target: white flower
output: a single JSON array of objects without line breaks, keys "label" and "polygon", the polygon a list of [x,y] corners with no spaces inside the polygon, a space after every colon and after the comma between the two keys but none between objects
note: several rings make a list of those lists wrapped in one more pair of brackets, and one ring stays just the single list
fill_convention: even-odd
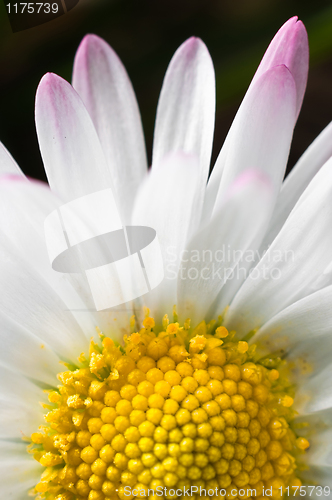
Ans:
[{"label": "white flower", "polygon": [[[211,351],[227,353],[225,396],[239,397],[231,401],[237,415],[242,412],[242,393],[250,399],[250,384],[240,386],[236,363],[242,367],[247,355],[254,363],[249,376],[261,370],[265,387],[253,390],[253,398],[266,410],[268,401],[277,418],[283,415],[288,422],[309,424],[293,428],[296,434],[307,435],[311,447],[300,460],[293,448],[283,443],[279,454],[271,444],[260,456],[238,437],[242,425],[228,422],[229,414],[222,414],[230,430],[223,438],[218,430],[212,436],[233,443],[238,439],[237,460],[221,458],[227,455],[220,443],[207,453],[191,454],[196,445],[190,436],[183,445],[181,454],[167,462],[159,455],[143,458],[147,472],[121,476],[122,485],[165,484],[171,486],[188,479],[197,485],[201,477],[211,486],[297,485],[294,473],[308,484],[332,486],[332,462],[331,463],[332,129],[329,125],[304,154],[284,183],[283,181],[293,130],[303,99],[308,69],[308,47],[304,25],[292,17],[274,37],[256,73],[208,180],[215,119],[215,83],[213,65],[206,47],[199,39],[191,38],[177,50],[166,73],[158,105],[151,172],[148,173],[142,128],[137,104],[127,73],[114,52],[102,39],[88,35],[78,49],[74,65],[73,86],[51,73],[43,78],[36,94],[36,122],[40,148],[51,189],[39,182],[28,182],[3,146],[0,149],[1,491],[4,498],[26,499],[28,489],[39,483],[39,498],[63,500],[119,498],[111,492],[110,480],[119,485],[115,471],[94,473],[94,479],[63,478],[66,490],[51,490],[52,466],[39,478],[44,469],[27,452],[22,437],[28,437],[42,424],[44,411],[37,402],[47,401],[41,390],[56,387],[60,360],[82,367],[76,361],[81,352],[87,352],[89,340],[98,326],[105,336],[121,342],[124,334],[129,334],[131,316],[136,315],[138,325],[144,319],[142,305],[148,306],[160,330],[161,328],[179,337],[190,328],[185,320],[190,317],[192,326],[198,326],[188,349],[195,369],[206,372]],[[52,271],[44,241],[43,220],[62,203],[112,187],[124,224],[152,226],[158,234],[167,275],[159,287],[123,309],[98,313],[91,309],[91,295],[83,276]],[[170,431],[182,392],[190,393],[190,384],[205,386],[197,396],[202,406],[198,418],[208,414],[212,418],[205,395],[215,395],[220,382],[208,386],[202,373],[180,384],[175,370],[167,376],[179,389],[174,388],[174,410],[167,412],[163,433]],[[97,347],[91,350],[90,371],[115,389],[121,370],[110,353],[111,371]],[[291,381],[295,384],[295,409],[300,413],[293,422],[289,388],[279,386],[280,397],[264,395],[279,375],[273,367],[277,366],[284,384],[286,379],[277,356],[286,357]],[[80,441],[74,431],[72,442],[62,427],[57,437],[62,455],[41,460],[46,466],[60,463],[74,442]],[[260,428],[268,425],[274,443],[272,419],[263,424],[252,416],[251,448],[264,438]],[[151,334],[152,319],[145,319],[145,329],[126,340],[132,350]],[[239,344],[221,326],[214,339],[207,335],[218,325],[202,323],[225,313],[223,325],[230,331],[235,329]],[[73,391],[66,405],[79,411],[92,406],[94,397],[83,402]],[[149,395],[150,379],[156,382],[161,372],[167,372],[158,361],[158,371],[151,373],[141,393]],[[96,422],[90,422],[89,429],[101,443],[108,442]],[[38,461],[48,449],[45,440],[36,445]],[[178,316],[170,326],[164,314],[171,316],[176,303]],[[309,470],[293,469],[294,454],[297,466],[304,460]],[[160,470],[147,480],[158,456]],[[304,437],[296,441],[300,450],[308,446]],[[55,408],[58,400],[57,392],[50,395],[51,404]],[[185,453],[189,461],[186,468],[179,458]],[[157,392],[159,400],[167,399],[169,393]],[[171,354],[185,360],[184,350]],[[260,368],[264,356],[267,369]],[[316,488],[311,496],[320,496]]]}]

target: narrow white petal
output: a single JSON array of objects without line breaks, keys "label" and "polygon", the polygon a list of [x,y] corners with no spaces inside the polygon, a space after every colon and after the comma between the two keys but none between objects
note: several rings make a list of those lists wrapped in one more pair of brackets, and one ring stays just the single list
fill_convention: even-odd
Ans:
[{"label": "narrow white petal", "polygon": [[0,175],[7,174],[11,174],[18,175],[24,177],[24,175],[20,168],[16,162],[2,143],[0,141]]},{"label": "narrow white petal", "polygon": [[[238,175],[252,169],[262,172],[268,179],[271,184],[270,202],[265,214],[266,220],[265,231],[273,210],[279,192],[287,161],[295,118],[296,92],[294,80],[286,67],[278,66],[268,71],[256,80],[241,106],[241,112],[235,120],[230,134],[220,155],[225,159],[225,166],[218,193],[215,200],[209,189],[209,184],[207,189],[203,214],[203,220],[207,220],[212,209],[214,214],[223,203],[230,185]],[[233,279],[227,283],[217,300],[215,306],[217,314],[228,305],[241,286],[247,273],[243,268],[237,270]],[[248,262],[247,269],[254,264]]]},{"label": "narrow white petal", "polygon": [[6,316],[20,324],[51,347],[61,358],[75,362],[79,354],[87,349],[87,338],[64,303],[57,294],[53,292],[49,285],[27,266],[26,262],[22,260],[13,247],[8,246],[8,241],[0,241],[0,271],[1,275],[0,292],[2,299],[0,307],[0,311]]},{"label": "narrow white petal", "polygon": [[[332,364],[330,363],[329,365],[312,377],[304,384],[300,386],[296,394],[295,402],[297,410],[302,414],[312,413],[332,407],[331,379],[332,377]],[[320,345],[324,348],[323,344]]]},{"label": "narrow white petal", "polygon": [[204,202],[202,212],[202,226],[210,220],[214,209],[219,190],[220,184],[224,170],[230,146],[230,138],[231,136],[230,131],[234,129],[235,120],[234,119],[231,129],[227,135],[221,150],[218,157],[217,162],[214,166],[208,181],[206,189],[206,193],[204,198]]},{"label": "narrow white petal", "polygon": [[298,116],[301,108],[307,82],[309,63],[309,55],[308,36],[304,24],[295,16],[287,21],[280,29],[274,37],[265,53],[252,81],[252,84],[265,72],[269,69],[278,65],[284,64],[291,72],[294,78],[296,85],[297,96],[296,103],[296,115]]},{"label": "narrow white petal", "polygon": [[20,373],[31,380],[35,380],[38,383],[45,384],[56,387],[58,384],[56,374],[61,371],[60,361],[58,357],[48,345],[39,338],[35,336],[22,325],[0,313],[0,327],[2,334],[0,356],[0,365],[10,370]]},{"label": "narrow white petal", "polygon": [[[305,461],[309,466],[308,470],[304,472],[304,478],[309,479],[308,484],[314,485],[316,480],[319,485],[324,486],[328,485],[332,486],[332,450],[331,445],[332,433],[331,428],[332,408],[330,407],[320,411],[316,411],[312,413],[299,416],[295,418],[295,427],[298,433],[309,440],[310,446],[306,451],[305,456]],[[324,493],[329,493],[326,489]],[[319,490],[317,490],[318,494],[319,497]]]},{"label": "narrow white petal", "polygon": [[166,157],[157,168],[152,170],[147,180],[139,192],[133,212],[133,224],[149,226],[156,230],[161,247],[165,271],[165,278],[162,284],[154,290],[149,298],[149,308],[161,301],[159,308],[174,306],[176,299],[176,280],[182,251],[187,240],[197,226],[200,218],[201,184],[199,180],[199,169],[197,160],[191,156],[183,154],[173,154]]},{"label": "narrow white petal", "polygon": [[[39,276],[51,293],[55,293],[63,302],[66,310],[71,313],[89,340],[94,333],[97,325],[106,333],[120,341],[123,335],[122,331],[133,311],[124,312],[125,308],[97,313],[92,294],[84,270],[80,273],[76,272],[57,272],[52,267],[52,260],[48,255],[44,229],[45,220],[49,214],[63,204],[50,190],[46,184],[38,182],[31,182],[8,179],[2,179],[0,183],[0,210],[1,232],[6,239],[20,256],[27,269]],[[104,256],[107,263],[109,256],[109,248],[105,249],[101,243],[94,251]],[[85,255],[85,263],[89,263],[89,259],[93,259],[94,255]],[[117,275],[113,278],[118,280]]]},{"label": "narrow white petal", "polygon": [[240,118],[236,122],[230,139],[228,155],[214,208],[215,213],[218,209],[229,187],[240,174],[248,170],[253,169],[260,171],[266,175],[271,182],[273,190],[271,195],[275,201],[279,192],[286,166],[295,121],[296,89],[294,80],[288,69],[284,66],[278,66],[263,74],[254,84],[248,97],[243,104]]},{"label": "narrow white petal", "polygon": [[182,151],[199,156],[202,182],[206,182],[208,176],[213,140],[215,113],[215,78],[212,60],[206,47],[201,40],[193,37],[180,46],[173,57],[166,73],[158,104],[153,147],[153,165],[158,165],[164,156],[171,152]]},{"label": "narrow white petal", "polygon": [[[261,241],[266,225],[266,219],[270,211],[271,195],[270,185],[263,177],[254,172],[248,173],[244,176],[240,177],[234,184],[218,213],[214,216],[209,224],[195,235],[188,244],[183,254],[178,281],[178,300],[179,312],[183,318],[190,317],[193,325],[204,317],[211,305],[226,282],[233,279],[233,272],[236,265],[243,257],[248,250],[257,247]],[[241,262],[242,267],[246,262]]]},{"label": "narrow white petal", "polygon": [[15,371],[12,371],[0,366],[0,372],[2,383],[0,393],[0,403],[1,407],[0,420],[0,439],[16,439],[29,436],[38,429],[38,426],[44,423],[43,416],[44,412],[39,402],[46,403],[47,399],[43,389]]},{"label": "narrow white petal", "polygon": [[330,263],[332,259],[332,234],[330,230],[332,215],[332,161],[330,159],[318,173],[303,195],[290,215],[281,231],[268,250],[239,291],[230,307],[226,321],[229,326],[240,334],[244,334],[265,324],[268,320],[293,303],[323,287],[330,284]]},{"label": "narrow white petal", "polygon": [[68,201],[112,186],[111,174],[105,160],[101,145],[92,121],[81,99],[68,82],[53,74],[47,74],[42,79],[37,90],[36,101],[36,124],[39,143],[48,179],[52,190],[64,200]]},{"label": "narrow white petal", "polygon": [[304,153],[285,180],[282,185],[281,191],[278,197],[276,205],[270,225],[261,247],[262,249],[266,249],[273,240],[280,230],[285,222],[291,211],[310,182],[317,172],[332,155],[332,123],[330,123],[321,133]]},{"label": "narrow white petal", "polygon": [[[107,165],[99,139],[90,116],[78,94],[66,81],[53,74],[47,74],[42,80],[37,91],[36,104],[36,125],[42,154],[49,181],[52,189],[64,201],[73,201],[85,208],[91,204],[98,214],[96,222],[101,222],[104,230],[95,235],[98,227],[91,214],[89,223],[79,218],[85,229],[88,225],[95,237],[109,232],[109,226],[116,226],[119,230],[124,222],[113,185],[111,172]],[[108,271],[111,276],[108,282],[114,283],[121,294],[121,284],[117,273],[114,267]],[[97,257],[108,264],[105,245],[101,248],[99,239],[95,250]],[[107,203],[113,207],[106,210],[102,210]],[[74,216],[76,211],[70,211],[70,215]],[[96,200],[93,205],[91,197]],[[94,256],[89,255],[88,260]]]},{"label": "narrow white petal", "polygon": [[135,95],[130,81],[125,69],[117,55],[105,41],[94,35],[87,35],[80,45],[76,55],[73,73],[73,86],[81,97],[92,119],[102,146],[118,199],[121,206],[124,219],[128,221],[139,184],[144,178],[147,172],[147,163],[142,125]]},{"label": "narrow white petal", "polygon": [[232,135],[237,126],[237,122],[242,120],[242,114],[246,106],[247,100],[251,98],[251,93],[257,82],[260,77],[271,69],[277,66],[284,65],[289,69],[294,79],[296,90],[296,105],[295,117],[298,115],[301,105],[306,85],[308,70],[308,38],[303,23],[293,17],[284,24],[275,36],[268,48],[242,102],[216,162],[210,177],[207,188],[207,194],[203,218],[207,219],[210,215],[213,209],[230,147],[229,143]]},{"label": "narrow white petal", "polygon": [[[307,469],[299,474],[305,485],[306,484],[316,486],[312,491],[312,488],[308,488],[307,494],[305,498],[319,499],[323,498],[328,500],[332,500],[332,495],[331,491],[332,487],[332,466],[322,466],[311,464],[308,471]],[[324,487],[330,487],[330,494],[327,488],[324,493]],[[323,488],[321,490],[319,486]],[[329,443],[330,446],[330,440]]]},{"label": "narrow white petal", "polygon": [[19,443],[0,440],[0,471],[1,493],[4,498],[12,500],[28,500],[28,491],[38,483],[44,468],[26,452],[27,443],[23,442]]},{"label": "narrow white petal", "polygon": [[263,355],[274,352],[280,353],[286,356],[292,367],[292,372],[299,383],[304,383],[304,379],[315,375],[329,364],[331,360],[332,340],[331,332],[332,326],[332,312],[331,308],[332,298],[332,287],[330,286],[310,295],[284,309],[264,325],[253,337],[252,341],[258,344],[259,352]]},{"label": "narrow white petal", "polygon": [[[89,339],[96,325],[92,307],[93,301],[85,277],[77,273],[59,273],[52,269],[52,263],[49,257],[45,240],[44,223],[48,215],[63,203],[52,193],[46,184],[39,182],[28,182],[24,179],[1,179],[0,186],[0,210],[1,232],[15,250],[26,263],[26,267],[40,276],[53,291],[61,298],[68,309],[72,310],[74,315]],[[85,309],[85,313],[79,312]]]}]

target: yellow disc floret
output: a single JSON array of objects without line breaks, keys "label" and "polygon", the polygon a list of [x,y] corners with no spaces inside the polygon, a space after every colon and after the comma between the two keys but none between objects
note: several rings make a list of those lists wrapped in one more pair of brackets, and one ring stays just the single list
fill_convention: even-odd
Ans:
[{"label": "yellow disc floret", "polygon": [[234,334],[223,327],[203,322],[192,331],[188,320],[183,327],[176,322],[170,323],[166,315],[163,319],[163,327],[160,332],[147,313],[141,330],[125,337],[125,347],[118,346],[111,339],[101,335],[100,344],[91,343],[89,360],[80,355],[80,368],[60,373],[58,390],[49,392],[48,412],[45,416],[46,424],[31,436],[30,452],[45,469],[32,493],[39,500],[117,500],[147,497],[170,499],[180,497],[193,486],[193,498],[207,498],[205,491],[216,491],[214,498],[236,499],[254,497],[262,499],[264,491],[269,488],[273,498],[278,498],[282,488],[302,486],[296,474],[301,456],[310,445],[304,437],[298,437],[292,429],[294,414],[292,408],[294,395],[287,382],[284,361],[272,357],[259,360],[255,359],[255,346],[244,341],[234,341]]}]

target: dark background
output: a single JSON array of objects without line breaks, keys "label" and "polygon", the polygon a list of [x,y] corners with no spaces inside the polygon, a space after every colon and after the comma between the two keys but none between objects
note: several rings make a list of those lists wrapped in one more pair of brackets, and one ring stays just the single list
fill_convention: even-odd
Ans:
[{"label": "dark background", "polygon": [[37,86],[43,74],[49,71],[55,72],[70,81],[74,55],[81,39],[87,33],[95,33],[107,40],[117,52],[126,67],[134,86],[140,106],[146,138],[148,154],[150,160],[155,113],[159,92],[168,63],[178,46],[187,38],[193,35],[201,37],[210,50],[215,66],[217,82],[217,113],[214,152],[213,159],[217,155],[231,122],[259,62],[269,42],[279,28],[289,17],[296,15],[306,24],[310,46],[310,68],[308,85],[303,107],[295,132],[288,169],[292,167],[301,154],[316,136],[332,119],[332,0],[191,0],[81,0],[78,6],[63,16],[43,25],[16,33],[12,33],[3,0],[0,1],[0,139],[10,151],[26,174],[36,178],[45,179],[34,126],[34,97]]}]

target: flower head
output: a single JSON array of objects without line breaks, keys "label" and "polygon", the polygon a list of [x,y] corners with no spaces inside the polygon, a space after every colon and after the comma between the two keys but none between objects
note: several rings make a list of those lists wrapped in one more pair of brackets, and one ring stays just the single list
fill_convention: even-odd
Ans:
[{"label": "flower head", "polygon": [[[157,109],[152,168],[148,171],[139,112],[131,84],[118,57],[104,41],[92,34],[83,39],[74,62],[73,86],[54,74],[45,74],[38,88],[36,99],[36,124],[40,148],[50,186],[26,180],[9,154],[1,145],[0,212],[2,227],[0,236],[2,353],[0,360],[2,413],[0,426],[3,495],[26,499],[29,488],[41,500],[98,500],[142,497],[159,498],[155,491],[159,486],[165,499],[174,498],[189,487],[195,499],[205,488],[216,491],[214,498],[240,498],[243,487],[252,489],[245,497],[261,498],[269,487],[274,498],[282,497],[285,489],[318,482],[327,488],[330,483],[328,460],[331,419],[330,388],[331,259],[330,220],[332,212],[331,127],[326,128],[302,157],[287,180],[282,183],[293,131],[305,91],[308,66],[308,47],[305,27],[294,17],[281,28],[267,50],[240,107],[211,174],[208,179],[214,126],[215,90],[213,64],[202,40],[191,38],[177,50],[166,73]],[[157,288],[142,291],[140,299],[112,310],[97,311],[85,276],[78,273],[58,273],[50,266],[44,240],[44,220],[64,204],[110,189],[124,229],[131,225],[154,228],[159,238],[166,277]],[[126,273],[126,283],[116,269],[108,275],[113,286],[124,293],[125,286],[137,282],[137,274]],[[103,236],[106,217],[92,221],[92,230]],[[96,254],[84,255],[85,270],[95,266]],[[81,258],[80,252],[71,251],[72,262]],[[94,247],[103,256],[106,246]],[[68,234],[61,243],[69,249]]]}]

